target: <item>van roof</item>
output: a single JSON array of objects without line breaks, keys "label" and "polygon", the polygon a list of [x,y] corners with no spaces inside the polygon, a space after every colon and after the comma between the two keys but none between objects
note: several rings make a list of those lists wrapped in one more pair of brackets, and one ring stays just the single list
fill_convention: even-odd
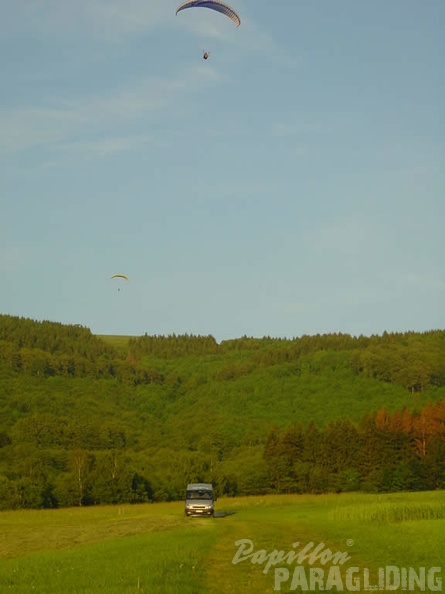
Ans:
[{"label": "van roof", "polygon": [[187,490],[213,490],[213,486],[212,484],[204,483],[196,483],[192,484],[188,484],[187,486]]}]

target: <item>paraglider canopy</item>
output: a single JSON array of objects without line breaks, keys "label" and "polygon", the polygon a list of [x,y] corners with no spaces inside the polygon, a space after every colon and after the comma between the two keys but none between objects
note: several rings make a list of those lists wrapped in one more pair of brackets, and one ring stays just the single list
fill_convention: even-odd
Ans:
[{"label": "paraglider canopy", "polygon": [[[121,278],[128,282],[129,280],[128,276],[127,276],[123,274],[114,274],[110,279]],[[120,288],[118,288],[118,291],[120,291]]]},{"label": "paraglider canopy", "polygon": [[239,27],[241,23],[239,15],[235,11],[235,10],[223,2],[219,0],[188,0],[177,8],[176,15],[181,11],[188,8],[198,7],[207,8],[214,10],[223,14],[229,18]]}]

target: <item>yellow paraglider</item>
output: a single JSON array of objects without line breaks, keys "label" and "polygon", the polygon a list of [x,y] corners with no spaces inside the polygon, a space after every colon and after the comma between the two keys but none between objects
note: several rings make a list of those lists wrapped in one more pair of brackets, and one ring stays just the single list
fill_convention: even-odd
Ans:
[{"label": "yellow paraglider", "polygon": [[[110,279],[121,278],[128,282],[129,280],[128,276],[127,276],[123,274],[114,274]],[[120,287],[119,286],[118,291],[120,291]]]}]

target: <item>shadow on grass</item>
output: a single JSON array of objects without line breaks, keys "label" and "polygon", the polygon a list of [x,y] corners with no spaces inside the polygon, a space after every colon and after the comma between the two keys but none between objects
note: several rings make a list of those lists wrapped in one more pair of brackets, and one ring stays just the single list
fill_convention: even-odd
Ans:
[{"label": "shadow on grass", "polygon": [[226,517],[232,515],[233,515],[237,512],[236,511],[230,510],[219,510],[214,512],[214,518],[219,518]]}]

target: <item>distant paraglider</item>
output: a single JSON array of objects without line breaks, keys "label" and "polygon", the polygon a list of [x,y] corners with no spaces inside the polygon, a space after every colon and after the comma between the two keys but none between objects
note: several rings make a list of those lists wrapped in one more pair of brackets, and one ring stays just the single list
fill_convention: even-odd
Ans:
[{"label": "distant paraglider", "polygon": [[[127,276],[123,274],[115,274],[110,278],[112,279],[121,278],[128,282],[129,280],[128,276]],[[119,286],[118,291],[120,291],[120,287]]]},{"label": "distant paraglider", "polygon": [[[181,11],[185,9],[192,8],[207,8],[218,12],[226,16],[234,22],[237,27],[239,27],[241,23],[240,17],[235,10],[220,0],[188,0],[177,8],[176,15]],[[203,51],[203,59],[207,61],[210,55],[208,51]]]},{"label": "distant paraglider", "polygon": [[237,14],[235,10],[223,2],[219,0],[188,0],[177,8],[176,15],[181,11],[185,9],[197,7],[208,8],[218,12],[228,17],[239,27],[241,23],[239,15]]}]

